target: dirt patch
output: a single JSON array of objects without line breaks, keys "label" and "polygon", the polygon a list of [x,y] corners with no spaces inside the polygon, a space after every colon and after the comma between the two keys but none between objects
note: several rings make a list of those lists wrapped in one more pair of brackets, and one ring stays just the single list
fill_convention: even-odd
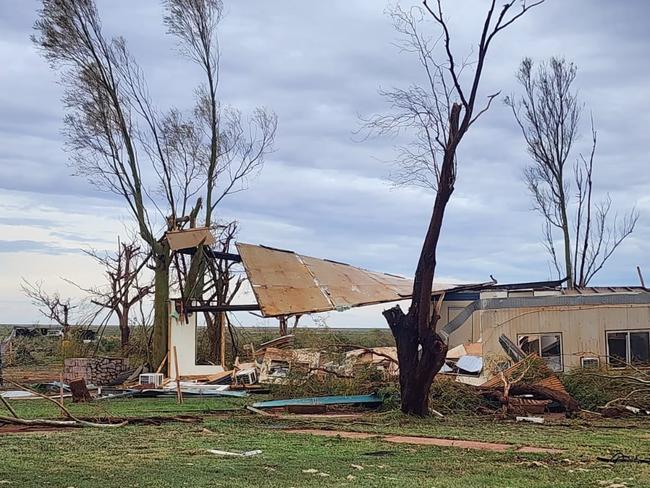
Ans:
[{"label": "dirt patch", "polygon": [[70,430],[70,428],[63,427],[45,426],[35,426],[6,424],[2,424],[0,427],[0,435],[9,434],[41,433],[44,432],[58,432]]},{"label": "dirt patch", "polygon": [[286,431],[292,433],[332,437],[339,437],[349,439],[369,439],[373,438],[379,440],[392,443],[443,447],[454,447],[466,449],[473,449],[493,451],[512,451],[522,453],[560,453],[564,451],[557,449],[529,446],[517,447],[511,444],[464,440],[425,437],[417,436],[383,435],[358,432],[343,431],[316,429],[292,429]]}]

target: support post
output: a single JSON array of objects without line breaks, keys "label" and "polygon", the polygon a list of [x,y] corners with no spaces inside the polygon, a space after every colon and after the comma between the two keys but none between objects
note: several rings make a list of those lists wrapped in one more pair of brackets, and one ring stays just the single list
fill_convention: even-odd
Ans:
[{"label": "support post", "polygon": [[227,324],[227,318],[225,312],[219,312],[220,316],[221,314],[220,321],[220,359],[221,365],[225,370],[225,352],[226,346],[225,342],[226,336],[225,332]]}]

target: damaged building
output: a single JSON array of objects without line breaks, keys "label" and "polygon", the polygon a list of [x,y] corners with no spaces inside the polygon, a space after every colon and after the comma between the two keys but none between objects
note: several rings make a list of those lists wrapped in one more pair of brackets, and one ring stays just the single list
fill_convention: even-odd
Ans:
[{"label": "damaged building", "polygon": [[650,366],[650,294],[644,287],[593,287],[571,290],[562,287],[559,281],[497,285],[446,293],[440,311],[439,331],[448,339],[450,348],[461,345],[479,344],[482,358],[503,353],[500,337],[505,336],[526,354],[534,353],[541,357],[552,371],[560,372],[579,367],[619,367],[629,364],[641,367]]}]

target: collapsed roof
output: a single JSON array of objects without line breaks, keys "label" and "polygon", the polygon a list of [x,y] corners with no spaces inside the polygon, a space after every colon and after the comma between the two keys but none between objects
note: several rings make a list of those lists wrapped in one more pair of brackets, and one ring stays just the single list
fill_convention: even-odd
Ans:
[{"label": "collapsed roof", "polygon": [[[303,314],[336,310],[340,311],[354,307],[377,304],[407,299],[411,297],[413,283],[411,279],[389,274],[370,271],[342,263],[301,255],[292,251],[241,243],[237,243],[237,248],[262,314],[266,317]],[[434,284],[433,293],[455,290],[465,285],[438,282]]]}]

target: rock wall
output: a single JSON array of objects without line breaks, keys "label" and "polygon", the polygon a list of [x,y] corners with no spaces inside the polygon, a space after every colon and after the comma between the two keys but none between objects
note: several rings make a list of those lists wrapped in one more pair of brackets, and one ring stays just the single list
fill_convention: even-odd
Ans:
[{"label": "rock wall", "polygon": [[87,384],[92,384],[98,386],[112,383],[120,374],[129,369],[128,358],[117,358],[96,357],[92,358],[69,358],[65,360],[64,367],[64,382],[69,382],[75,379],[83,378]]}]

